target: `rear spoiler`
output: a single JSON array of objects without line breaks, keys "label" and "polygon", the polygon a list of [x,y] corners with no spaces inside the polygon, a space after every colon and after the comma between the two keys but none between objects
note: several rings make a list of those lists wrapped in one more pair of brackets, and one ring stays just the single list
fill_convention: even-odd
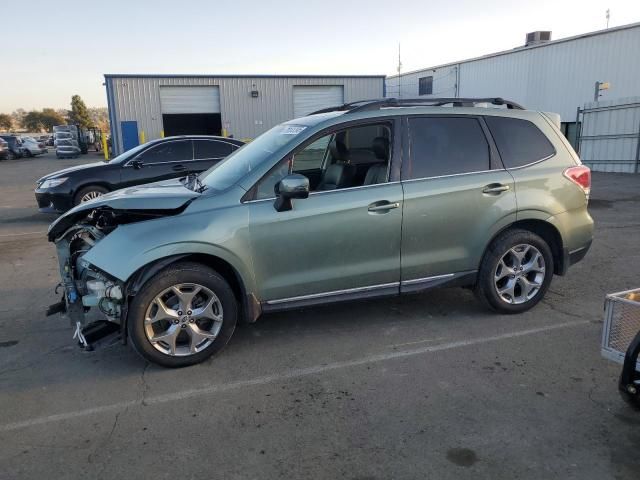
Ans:
[{"label": "rear spoiler", "polygon": [[550,112],[541,112],[545,117],[559,129],[561,128],[561,117],[558,113]]}]

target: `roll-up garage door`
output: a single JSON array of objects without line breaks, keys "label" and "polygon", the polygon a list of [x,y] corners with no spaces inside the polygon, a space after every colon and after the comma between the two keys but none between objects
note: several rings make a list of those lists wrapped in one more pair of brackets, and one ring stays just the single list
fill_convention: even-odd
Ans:
[{"label": "roll-up garage door", "polygon": [[180,114],[203,113],[220,113],[220,98],[219,87],[215,86],[160,86],[160,95],[162,114]]},{"label": "roll-up garage door", "polygon": [[294,118],[305,116],[312,112],[323,108],[341,105],[344,103],[344,91],[343,86],[293,86],[294,102]]}]

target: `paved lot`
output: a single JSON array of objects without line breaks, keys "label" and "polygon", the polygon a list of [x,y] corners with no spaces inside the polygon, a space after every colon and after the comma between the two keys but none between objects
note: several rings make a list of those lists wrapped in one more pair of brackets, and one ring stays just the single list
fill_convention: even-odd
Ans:
[{"label": "paved lot", "polygon": [[0,163],[0,478],[170,478],[293,478],[406,479],[415,478],[568,479],[637,479],[640,471],[640,413],[631,411],[616,394],[617,367],[599,357],[603,294],[640,285],[640,176],[594,175],[592,211],[598,230],[591,253],[564,278],[556,277],[546,300],[530,312],[513,318],[486,312],[467,290],[451,289],[388,300],[366,301],[265,316],[255,325],[238,329],[224,353],[204,364],[183,370],[166,370],[146,364],[129,349],[118,344],[90,354],[75,348],[66,320],[44,317],[45,306],[58,300],[52,291],[58,280],[53,246],[43,235],[52,217],[37,213],[32,192],[35,180],[47,172],[86,160],[57,160],[51,156]]}]

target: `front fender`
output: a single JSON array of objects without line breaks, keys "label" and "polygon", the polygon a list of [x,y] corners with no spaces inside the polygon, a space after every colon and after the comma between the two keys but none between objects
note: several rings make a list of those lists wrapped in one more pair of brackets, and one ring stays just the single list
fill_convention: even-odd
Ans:
[{"label": "front fender", "polygon": [[240,276],[248,292],[255,292],[255,281],[250,265],[251,252],[248,237],[248,214],[243,204],[234,207],[188,213],[119,226],[85,254],[84,259],[114,277],[124,282],[128,281],[135,272],[147,265],[171,256],[201,254],[220,258],[232,266]]}]

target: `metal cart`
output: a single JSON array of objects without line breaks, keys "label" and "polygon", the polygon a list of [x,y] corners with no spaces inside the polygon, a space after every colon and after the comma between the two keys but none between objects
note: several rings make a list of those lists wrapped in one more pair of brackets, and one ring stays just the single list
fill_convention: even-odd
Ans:
[{"label": "metal cart", "polygon": [[624,399],[636,407],[640,407],[640,363],[638,359],[640,352],[640,288],[606,295],[605,304],[605,314],[602,339],[602,356],[623,365],[619,383],[619,389]]}]

